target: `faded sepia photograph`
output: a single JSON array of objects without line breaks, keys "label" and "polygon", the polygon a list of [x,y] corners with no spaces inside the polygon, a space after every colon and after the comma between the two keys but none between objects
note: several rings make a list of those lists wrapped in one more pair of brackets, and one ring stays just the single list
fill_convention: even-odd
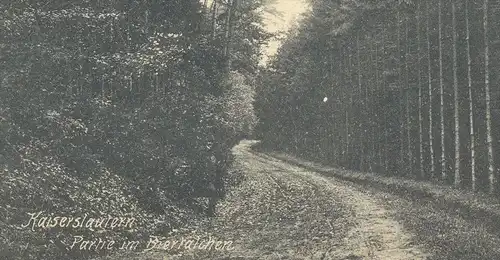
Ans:
[{"label": "faded sepia photograph", "polygon": [[500,260],[500,38],[500,0],[0,0],[0,259],[13,260]]}]

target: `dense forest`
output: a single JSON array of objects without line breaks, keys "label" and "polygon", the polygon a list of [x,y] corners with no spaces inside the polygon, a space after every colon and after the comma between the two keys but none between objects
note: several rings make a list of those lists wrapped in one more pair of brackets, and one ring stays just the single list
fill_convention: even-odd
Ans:
[{"label": "dense forest", "polygon": [[380,1],[360,0],[312,0],[312,11],[290,35],[269,67],[261,75],[256,106],[261,121],[258,127],[260,137],[268,144],[286,151],[350,169],[411,178],[432,180],[468,189],[498,194],[498,182],[500,163],[500,2],[493,0],[420,0],[386,0]]},{"label": "dense forest", "polygon": [[[189,197],[212,183],[224,178],[231,161],[230,148],[252,129],[256,122],[252,106],[254,80],[260,55],[260,46],[271,36],[262,29],[260,13],[264,2],[259,0],[217,0],[209,1],[187,0],[114,0],[110,1],[86,0],[29,1],[7,0],[0,3],[0,196],[0,259],[64,259],[82,257],[87,253],[67,251],[68,235],[75,230],[56,232],[50,229],[35,232],[19,227],[27,222],[30,213],[42,211],[52,216],[114,215],[136,217],[142,232],[154,231],[158,222],[163,222],[167,231],[188,214],[179,208],[187,206],[186,202],[176,202]],[[108,239],[117,232],[100,234]]]}]

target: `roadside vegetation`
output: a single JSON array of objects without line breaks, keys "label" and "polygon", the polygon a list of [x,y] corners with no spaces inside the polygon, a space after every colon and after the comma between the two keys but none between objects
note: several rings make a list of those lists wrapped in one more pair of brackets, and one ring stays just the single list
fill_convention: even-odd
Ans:
[{"label": "roadside vegetation", "polygon": [[[106,250],[88,253],[81,250],[67,250],[75,234],[94,239],[101,238],[120,240],[140,239],[150,233],[170,230],[183,225],[204,214],[205,203],[200,199],[190,199],[197,191],[206,189],[215,178],[226,178],[232,162],[230,149],[242,136],[250,134],[256,119],[252,109],[252,94],[261,44],[270,36],[261,29],[259,11],[263,3],[259,1],[127,1],[16,1],[0,2],[0,259],[79,259],[94,254],[107,254]],[[125,230],[82,230],[71,228],[27,229],[20,226],[29,222],[30,214],[41,211],[50,216],[102,216],[133,217],[138,219],[134,228]]]}]

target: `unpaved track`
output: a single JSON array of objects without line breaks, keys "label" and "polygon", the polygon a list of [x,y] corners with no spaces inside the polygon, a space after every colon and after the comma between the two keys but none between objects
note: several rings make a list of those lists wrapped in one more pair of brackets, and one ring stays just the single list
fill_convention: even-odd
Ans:
[{"label": "unpaved track", "polygon": [[392,219],[389,213],[382,205],[382,203],[366,195],[355,188],[348,186],[343,182],[339,182],[334,179],[325,177],[317,173],[306,170],[289,164],[269,156],[252,152],[248,149],[248,144],[242,144],[239,148],[247,161],[254,161],[258,156],[265,159],[257,159],[260,164],[270,165],[289,173],[291,178],[296,178],[315,186],[330,191],[331,195],[341,199],[341,201],[353,211],[355,226],[349,229],[348,234],[341,245],[335,248],[328,259],[426,259],[428,255],[423,249],[412,244],[411,235],[406,232],[399,223]]},{"label": "unpaved track", "polygon": [[210,234],[221,239],[234,241],[234,251],[210,251],[194,250],[175,252],[160,251],[153,253],[142,253],[121,259],[382,259],[427,259],[426,249],[412,243],[412,235],[402,228],[401,224],[394,220],[388,210],[384,208],[383,202],[369,196],[358,188],[287,163],[251,150],[252,141],[244,141],[234,148],[236,159],[236,167],[245,172],[245,180],[218,205],[217,216],[199,225],[189,232]]}]

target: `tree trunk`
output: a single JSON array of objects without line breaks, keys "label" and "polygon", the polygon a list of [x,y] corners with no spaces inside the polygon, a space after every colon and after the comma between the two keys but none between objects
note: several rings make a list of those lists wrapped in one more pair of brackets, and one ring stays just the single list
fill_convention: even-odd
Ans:
[{"label": "tree trunk", "polygon": [[[374,74],[375,69],[373,65],[374,59],[374,53],[372,48],[374,44],[367,47],[369,61],[367,67],[367,74],[369,79],[375,77],[375,81],[367,81],[365,89],[365,117],[367,120],[365,131],[368,140],[366,143],[365,147],[368,165],[367,172],[373,172],[373,165],[376,164],[374,160],[375,156],[373,154],[375,150],[374,145],[374,137],[376,133],[374,126],[375,121],[373,117],[374,115],[371,108],[373,108],[373,102],[367,97],[375,97],[375,88],[372,84],[376,84],[376,77]],[[368,42],[375,43],[375,40],[370,33]]]},{"label": "tree trunk", "polygon": [[377,146],[373,145],[374,152],[376,149],[378,160],[378,173],[382,167],[382,145],[381,145],[383,138],[383,134],[382,119],[380,105],[382,97],[381,95],[382,83],[380,82],[379,69],[379,56],[378,47],[375,43],[375,57],[374,62],[375,78],[377,102],[377,132],[378,138],[373,138],[373,143],[377,139]]},{"label": "tree trunk", "polygon": [[231,53],[232,31],[232,24],[233,18],[237,3],[238,0],[229,0],[228,7],[228,12],[226,20],[226,30],[225,34],[226,42],[224,53],[224,55],[226,58],[226,69],[228,73],[231,69],[231,59],[232,61]]},{"label": "tree trunk", "polygon": [[471,164],[471,187],[473,191],[476,191],[476,183],[475,160],[475,143],[474,120],[474,109],[473,105],[472,84],[472,74],[471,76],[472,68],[471,56],[470,35],[469,12],[469,2],[470,1],[466,0],[465,6],[466,18],[466,29],[467,51],[467,63],[468,67],[467,71],[468,85],[469,112],[470,134],[470,142]]},{"label": "tree trunk", "polygon": [[[345,155],[345,159],[346,167],[350,167],[349,151],[350,147],[350,126],[349,113],[352,109],[353,99],[353,91],[351,87],[347,90],[349,93],[349,101],[347,107],[346,105],[345,114],[345,138],[346,142]],[[346,69],[346,76],[347,86],[351,86],[352,82],[350,70],[352,65],[351,54],[348,46],[347,49],[347,63],[345,67]]]},{"label": "tree trunk", "polygon": [[[365,97],[361,98],[363,94],[362,89],[362,84],[361,63],[360,53],[359,38],[359,31],[356,36],[356,40],[357,60],[357,69],[358,83],[358,87],[359,95],[361,100],[360,113],[362,116],[363,107],[366,102]],[[362,171],[364,170],[363,166],[364,166],[366,158],[365,149],[365,144],[364,139],[362,139],[359,135],[361,148],[360,169]],[[361,121],[359,123],[361,127],[361,131],[365,132],[366,130],[363,123],[365,119],[361,117],[357,120]]]},{"label": "tree trunk", "polygon": [[429,1],[427,1],[426,6],[427,11],[426,24],[427,51],[428,73],[428,83],[429,105],[429,133],[428,131],[429,139],[429,148],[430,164],[431,168],[430,170],[430,174],[432,178],[435,176],[435,166],[434,149],[433,144],[434,146],[433,123],[433,103],[432,72],[431,51],[430,28],[430,18]]},{"label": "tree trunk", "polygon": [[484,0],[483,5],[483,10],[484,16],[483,20],[484,32],[484,39],[485,45],[484,49],[485,61],[485,85],[486,119],[486,126],[488,156],[488,165],[489,187],[489,192],[492,194],[496,192],[496,181],[494,160],[493,149],[492,128],[491,115],[491,108],[490,85],[489,56],[488,25],[488,0]]},{"label": "tree trunk", "polygon": [[420,178],[424,179],[424,171],[423,164],[424,166],[423,151],[423,120],[422,99],[422,95],[421,72],[421,65],[420,61],[421,57],[420,39],[421,41],[420,28],[420,1],[417,5],[417,44],[417,70],[418,76],[417,75],[418,94],[418,114],[419,120],[418,118],[419,124],[419,170]]},{"label": "tree trunk", "polygon": [[129,93],[132,105],[134,103],[135,99],[134,100],[135,95],[133,85],[133,74],[130,74],[129,83]]},{"label": "tree trunk", "polygon": [[409,83],[409,60],[411,51],[409,44],[409,35],[408,16],[405,20],[405,85],[406,91],[405,89],[406,111],[406,133],[407,141],[406,139],[407,147],[407,156],[408,160],[407,165],[407,173],[412,172],[413,168],[413,156],[411,146],[411,130],[410,105],[410,101],[409,97],[411,89]]},{"label": "tree trunk", "polygon": [[[397,58],[398,78],[398,82],[400,90],[400,97],[403,101],[403,87],[401,81],[401,54],[400,23],[400,14],[399,7],[398,5],[397,16]],[[404,148],[404,114],[402,111],[404,110],[402,101],[401,101],[400,102],[401,107],[400,118],[400,123],[399,127],[400,133],[399,132],[400,146],[400,153],[399,164],[400,162],[399,169],[400,173],[403,173],[404,165],[405,165],[404,160],[404,153],[405,155]]]},{"label": "tree trunk", "polygon": [[213,0],[212,5],[212,39],[215,39],[216,35],[216,29],[217,21],[216,17],[217,11],[217,0]]},{"label": "tree trunk", "polygon": [[460,168],[460,123],[459,104],[458,77],[457,72],[458,68],[457,59],[457,42],[458,42],[456,18],[456,4],[455,0],[452,0],[452,22],[453,44],[453,70],[454,92],[454,111],[455,133],[455,162],[454,183],[455,187],[459,187],[461,183]]},{"label": "tree trunk", "polygon": [[[389,171],[388,154],[388,134],[389,136],[388,127],[388,117],[387,113],[384,113],[383,119],[384,137],[384,168],[387,173]],[[382,46],[382,51],[383,51],[382,55],[386,55],[387,51],[386,40],[387,34],[384,34]],[[382,71],[385,71],[388,67],[388,63],[383,61],[382,59],[383,64],[382,67]],[[385,90],[382,94],[382,96],[385,100],[386,94]],[[385,83],[384,76],[382,79],[382,83]],[[385,108],[383,111],[385,112]]]},{"label": "tree trunk", "polygon": [[[343,58],[344,60],[341,44],[339,43],[340,47],[339,48],[340,51],[338,57],[339,55],[339,60],[338,62],[339,66],[338,71],[340,84],[341,88],[339,88],[339,91],[341,91],[341,101],[343,104],[339,103],[339,107],[342,108],[342,107],[346,110],[347,106],[345,104],[346,100],[344,75],[345,71],[344,67],[345,67]],[[338,162],[339,166],[342,162],[342,159],[345,154],[345,139],[344,139],[341,134],[339,137],[340,141],[339,145],[341,150],[340,155],[338,159]],[[339,123],[341,118],[343,117],[343,113],[339,113]]]},{"label": "tree trunk", "polygon": [[446,168],[445,151],[446,153],[445,145],[445,141],[444,108],[444,88],[443,65],[443,51],[442,28],[442,0],[439,0],[438,10],[439,14],[438,14],[439,40],[438,38],[439,44],[439,70],[440,92],[440,124],[441,136],[440,140],[441,142],[441,171],[442,179],[445,180],[446,178]]}]

